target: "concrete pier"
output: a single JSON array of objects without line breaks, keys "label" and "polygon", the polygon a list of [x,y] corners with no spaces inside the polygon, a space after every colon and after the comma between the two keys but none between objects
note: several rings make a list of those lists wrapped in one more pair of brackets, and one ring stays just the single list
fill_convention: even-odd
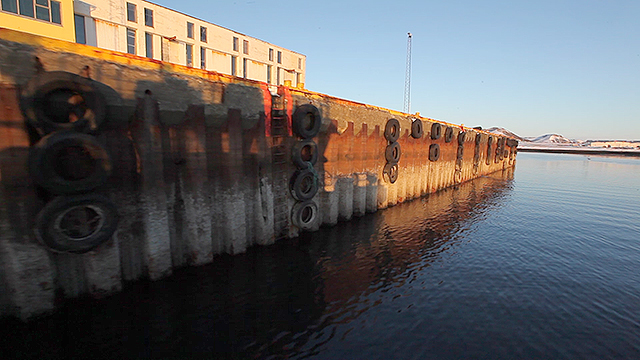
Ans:
[{"label": "concrete pier", "polygon": [[[13,315],[25,318],[52,310],[60,298],[84,295],[101,296],[121,290],[124,282],[144,278],[157,279],[171,274],[176,267],[201,265],[214,261],[217,254],[240,254],[252,245],[268,245],[280,239],[383,209],[493,172],[513,169],[517,145],[503,137],[431,119],[344,100],[298,88],[280,87],[71,43],[0,29],[0,294],[0,316]],[[79,195],[54,193],[36,184],[30,171],[30,151],[42,144],[45,134],[32,130],[29,109],[25,110],[25,89],[53,76],[59,72],[80,76],[96,90],[105,108],[104,122],[89,133],[110,157],[110,174],[105,183]],[[53,199],[79,197],[97,193],[117,208],[117,227],[113,234],[89,251],[76,252],[52,249],[35,235],[52,229],[38,227]],[[294,146],[306,137],[317,146],[317,160],[310,168],[306,160],[296,165]],[[320,121],[318,134],[304,135],[307,118],[296,116],[297,109],[310,104],[319,114],[309,121]],[[384,129],[392,118],[401,124],[395,141],[390,141]],[[386,150],[396,142],[400,149],[399,158],[389,160]],[[306,172],[310,180],[295,188],[296,174]],[[419,136],[411,131],[414,121],[422,122],[423,131]],[[59,227],[66,213],[62,211],[50,227]],[[310,198],[299,198],[305,190],[308,185]],[[45,82],[44,86],[57,89],[61,86]],[[86,209],[101,209],[89,203]],[[437,137],[431,128],[442,132]]]}]

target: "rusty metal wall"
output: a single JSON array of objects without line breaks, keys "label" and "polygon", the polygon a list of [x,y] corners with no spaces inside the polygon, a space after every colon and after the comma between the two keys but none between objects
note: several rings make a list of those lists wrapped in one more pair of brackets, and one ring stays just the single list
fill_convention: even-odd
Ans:
[{"label": "rusty metal wall", "polygon": [[[318,144],[319,159],[313,168],[318,176],[320,190],[312,199],[318,206],[317,220],[310,230],[410,200],[500,170],[511,171],[515,163],[515,146],[497,146],[497,136],[440,122],[443,129],[452,128],[452,141],[432,140],[429,131],[434,120],[282,86],[276,89],[261,83],[71,43],[67,43],[0,29],[0,315],[13,314],[24,318],[54,309],[58,297],[75,297],[82,294],[99,296],[121,290],[123,282],[144,278],[156,279],[169,275],[175,267],[211,263],[217,254],[238,254],[255,244],[268,245],[282,237],[296,237],[300,230],[290,216],[297,203],[289,190],[289,182],[297,167],[291,162],[291,149],[299,139],[291,129],[293,113],[302,104],[314,104],[323,116],[320,133],[311,140]],[[115,202],[121,218],[113,238],[86,254],[51,253],[33,235],[34,220],[46,201],[33,184],[27,169],[30,140],[19,104],[21,88],[44,72],[63,71],[90,77],[105,97],[108,121],[96,138],[110,153],[113,169],[106,185],[98,191]],[[393,184],[383,173],[387,141],[382,133],[388,120],[394,118],[400,122],[398,180]],[[424,121],[424,135],[417,139],[410,136],[412,120]],[[441,146],[440,160],[429,161],[428,150],[433,143]],[[457,140],[464,130],[464,141]]]}]

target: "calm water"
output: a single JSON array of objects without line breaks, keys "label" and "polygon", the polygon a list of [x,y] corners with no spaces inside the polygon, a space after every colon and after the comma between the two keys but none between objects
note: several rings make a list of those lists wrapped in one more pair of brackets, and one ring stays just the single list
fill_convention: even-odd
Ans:
[{"label": "calm water", "polygon": [[547,154],[519,153],[516,173],[482,178],[453,189],[269,247],[252,248],[246,255],[220,257],[214,265],[180,270],[172,277],[159,282],[130,284],[124,292],[99,302],[88,300],[71,302],[57,314],[25,325],[13,320],[0,322],[0,358],[286,358],[340,359],[581,358],[640,358],[640,159],[629,159]]}]

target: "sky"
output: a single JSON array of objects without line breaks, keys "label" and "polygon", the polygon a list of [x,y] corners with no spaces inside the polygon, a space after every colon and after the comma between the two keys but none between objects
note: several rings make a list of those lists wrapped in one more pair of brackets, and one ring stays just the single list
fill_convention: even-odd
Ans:
[{"label": "sky", "polygon": [[349,0],[297,1],[284,0],[272,1],[151,0],[158,4],[300,53],[307,55],[305,87],[313,91],[395,110],[402,111],[404,90],[408,31],[412,33],[411,113],[466,126],[503,127],[521,136],[536,136],[553,133],[576,139],[617,139],[640,140],[640,0],[493,0],[353,1]]}]

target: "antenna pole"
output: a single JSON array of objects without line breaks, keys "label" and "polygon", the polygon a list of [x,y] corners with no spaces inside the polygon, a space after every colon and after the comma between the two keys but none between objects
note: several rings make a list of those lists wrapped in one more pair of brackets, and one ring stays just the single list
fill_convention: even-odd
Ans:
[{"label": "antenna pole", "polygon": [[411,51],[412,35],[409,31],[408,36],[407,43],[406,66],[405,78],[404,95],[404,101],[403,112],[410,113],[410,94],[411,72]]}]

